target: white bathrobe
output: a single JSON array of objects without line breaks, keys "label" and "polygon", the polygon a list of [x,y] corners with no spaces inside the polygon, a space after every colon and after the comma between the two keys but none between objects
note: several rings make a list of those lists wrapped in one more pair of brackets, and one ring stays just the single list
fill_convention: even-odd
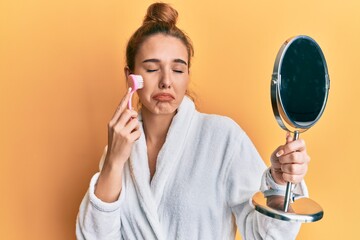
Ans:
[{"label": "white bathrobe", "polygon": [[[171,124],[164,144],[158,155],[155,175],[151,181],[149,171],[145,135],[141,127],[142,135],[134,144],[131,155],[124,168],[122,191],[117,201],[112,203],[103,202],[95,196],[94,191],[99,174],[95,174],[91,180],[89,189],[81,204],[77,220],[76,231],[77,239],[127,239],[136,240],[145,239],[149,240],[153,239],[166,240],[179,239],[183,240],[200,239],[209,240],[234,239],[237,225],[243,239],[294,239],[301,224],[285,222],[267,217],[255,211],[250,202],[252,195],[261,187],[263,191],[268,188],[271,181],[266,178],[266,166],[246,134],[235,122],[226,117],[200,113],[196,111],[193,102],[185,96]],[[304,184],[299,184],[299,191],[303,194],[308,194]]]}]

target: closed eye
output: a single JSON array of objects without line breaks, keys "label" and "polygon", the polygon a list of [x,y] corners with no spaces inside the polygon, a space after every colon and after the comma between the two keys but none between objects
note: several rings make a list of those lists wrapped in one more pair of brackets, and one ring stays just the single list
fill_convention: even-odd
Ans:
[{"label": "closed eye", "polygon": [[176,73],[183,73],[183,71],[182,70],[178,70],[174,69],[173,71]]},{"label": "closed eye", "polygon": [[147,69],[146,72],[152,73],[150,72],[155,72],[159,69]]}]

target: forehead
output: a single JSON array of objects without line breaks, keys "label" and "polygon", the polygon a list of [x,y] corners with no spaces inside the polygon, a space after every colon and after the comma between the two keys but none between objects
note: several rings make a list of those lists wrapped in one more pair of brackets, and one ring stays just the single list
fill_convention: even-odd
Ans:
[{"label": "forehead", "polygon": [[147,38],[142,44],[139,49],[136,58],[138,61],[142,61],[146,59],[153,58],[158,59],[161,61],[171,61],[174,59],[181,59],[187,62],[188,60],[188,55],[186,47],[181,40],[175,37],[162,34],[157,34]]}]

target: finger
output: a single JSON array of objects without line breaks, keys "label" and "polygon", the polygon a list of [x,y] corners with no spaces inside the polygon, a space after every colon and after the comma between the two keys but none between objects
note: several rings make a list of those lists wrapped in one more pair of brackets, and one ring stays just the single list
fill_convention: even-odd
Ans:
[{"label": "finger", "polygon": [[287,131],[286,134],[286,144],[287,144],[293,141],[294,140],[293,137],[289,131]]},{"label": "finger", "polygon": [[132,132],[131,134],[133,142],[134,141],[135,141],[139,139],[141,135],[141,132],[138,128],[137,130]]},{"label": "finger", "polygon": [[124,126],[124,131],[128,133],[131,133],[138,130],[139,128],[139,122],[137,118],[131,118],[127,123],[125,127]]},{"label": "finger", "polygon": [[132,132],[138,131],[140,128],[140,124],[138,123],[135,127],[133,131]]},{"label": "finger", "polygon": [[308,169],[308,165],[306,164],[283,164],[281,167],[282,172],[291,175],[305,175]]},{"label": "finger", "polygon": [[133,143],[139,137],[139,133],[141,132],[138,126],[139,124],[137,120],[138,119],[131,119],[128,124],[124,127],[119,124],[116,125],[113,130],[113,137],[116,138],[123,139],[120,141],[123,141],[129,143]]},{"label": "finger", "polygon": [[[113,128],[116,133],[121,135],[124,136],[128,135],[129,134],[133,131],[139,128],[139,122],[137,118],[136,118],[134,114],[132,116],[131,111],[133,110],[125,110],[123,115],[120,117],[120,121],[116,123],[114,127]],[[126,115],[128,116],[123,116]]]},{"label": "finger", "polygon": [[289,182],[296,184],[301,182],[304,178],[304,175],[294,175],[286,173],[283,173],[282,176],[284,180],[284,181]]},{"label": "finger", "polygon": [[280,157],[279,156],[279,160],[280,164],[300,164],[307,163],[310,161],[310,157],[304,152],[292,152],[292,153],[284,155]]},{"label": "finger", "polygon": [[123,131],[130,131],[130,133],[128,133],[127,137],[129,142],[134,142],[138,139],[139,139],[141,135],[141,131],[140,131],[139,127],[135,126],[131,126],[133,127],[132,131],[131,129],[127,129]]},{"label": "finger", "polygon": [[286,134],[286,141],[285,145],[278,147],[278,148],[275,152],[275,156],[278,157],[279,157],[287,153],[289,153],[289,151],[286,151],[285,147],[289,144],[293,142],[294,142],[294,141],[293,137],[289,131],[287,131]]},{"label": "finger", "polygon": [[279,146],[272,154],[270,159],[271,161],[271,168],[273,169],[274,173],[276,172],[280,174],[282,173],[281,168],[281,163],[278,156],[281,156],[283,153],[282,147],[284,146]]},{"label": "finger", "polygon": [[283,154],[283,150],[282,152],[283,146],[279,146],[279,147],[276,148],[278,149],[275,149],[271,156],[271,160],[275,160]]},{"label": "finger", "polygon": [[129,88],[127,92],[120,102],[111,120],[111,122],[116,122],[120,116],[122,112],[126,109],[127,104],[130,98],[130,96],[131,88]]},{"label": "finger", "polygon": [[133,110],[125,109],[122,113],[118,119],[116,123],[116,125],[120,124],[120,125],[125,127],[129,121],[133,119],[137,119],[138,115],[138,113],[137,112]]},{"label": "finger", "polygon": [[134,119],[134,120],[138,121],[137,118],[137,112],[135,111],[126,109],[120,117],[120,119],[121,121],[113,123],[110,122],[108,125],[109,136],[114,136],[114,134],[117,135],[125,137],[127,134],[131,133],[132,130],[128,130],[133,128],[134,127],[126,128],[126,127],[130,121]]},{"label": "finger", "polygon": [[274,162],[272,162],[271,167],[277,170],[281,169],[281,163],[278,161]]},{"label": "finger", "polygon": [[286,154],[288,154],[297,151],[299,152],[306,151],[306,145],[304,140],[302,139],[297,139],[297,140],[290,142],[285,145],[284,144],[283,152],[284,150],[283,155]]}]

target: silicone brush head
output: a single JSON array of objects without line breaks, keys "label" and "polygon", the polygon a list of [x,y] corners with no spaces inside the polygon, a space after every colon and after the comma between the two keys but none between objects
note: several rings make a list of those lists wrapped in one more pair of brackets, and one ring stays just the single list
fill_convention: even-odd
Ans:
[{"label": "silicone brush head", "polygon": [[131,89],[129,102],[128,103],[128,109],[132,109],[132,97],[133,93],[139,89],[143,88],[144,84],[144,83],[143,79],[141,75],[138,75],[130,74],[128,80],[128,84]]},{"label": "silicone brush head", "polygon": [[129,87],[133,88],[132,89],[131,92],[134,92],[139,89],[143,88],[143,83],[144,83],[143,79],[141,75],[138,75],[130,74],[128,79],[128,83]]}]

